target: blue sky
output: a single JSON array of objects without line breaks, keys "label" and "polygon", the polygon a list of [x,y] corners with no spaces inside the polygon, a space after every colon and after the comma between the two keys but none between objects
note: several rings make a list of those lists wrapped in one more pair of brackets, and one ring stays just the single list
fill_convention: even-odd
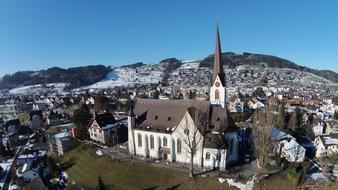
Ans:
[{"label": "blue sky", "polygon": [[35,70],[48,68],[53,66],[64,67],[69,67],[101,64],[115,66],[142,61],[146,63],[156,63],[162,59],[170,57],[176,57],[180,59],[197,59],[202,58],[214,52],[216,18],[218,17],[223,51],[231,51],[237,53],[248,52],[275,55],[315,69],[329,69],[338,72],[338,1],[285,0],[281,1],[267,0],[226,0],[220,1],[212,0],[208,1],[158,0],[131,1],[127,0],[25,0],[0,0],[0,76],[20,70]]}]

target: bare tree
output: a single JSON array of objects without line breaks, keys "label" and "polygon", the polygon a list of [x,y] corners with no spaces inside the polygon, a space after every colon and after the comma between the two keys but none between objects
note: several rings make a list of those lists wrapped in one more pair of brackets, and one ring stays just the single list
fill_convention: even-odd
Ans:
[{"label": "bare tree", "polygon": [[254,120],[254,131],[253,129],[255,140],[255,152],[257,159],[257,165],[262,171],[264,168],[264,166],[268,163],[269,159],[269,152],[271,152],[272,148],[272,128],[274,127],[276,120],[275,122],[275,117],[273,113],[271,112],[269,107],[268,107],[263,111],[258,111],[255,113]]},{"label": "bare tree", "polygon": [[183,131],[180,132],[180,134],[182,141],[184,145],[184,151],[185,155],[189,158],[190,163],[189,164],[189,177],[193,177],[194,173],[194,158],[198,149],[201,145],[203,140],[202,135],[201,136],[202,131],[207,124],[208,123],[207,114],[201,111],[194,107],[189,107],[188,111],[193,121],[193,126],[188,127],[191,124],[188,119],[189,118],[185,118],[186,122],[186,125]]}]

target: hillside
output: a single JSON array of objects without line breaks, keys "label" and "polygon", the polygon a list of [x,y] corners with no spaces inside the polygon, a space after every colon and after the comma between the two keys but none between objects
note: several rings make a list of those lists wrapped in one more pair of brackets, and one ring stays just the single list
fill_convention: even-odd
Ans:
[{"label": "hillside", "polygon": [[[190,86],[201,87],[209,85],[212,69],[213,55],[210,55],[200,61],[181,61],[175,58],[168,58],[161,61],[157,64],[145,64],[142,62],[126,65],[112,69],[102,65],[79,67],[64,69],[55,67],[39,71],[23,71],[10,75],[4,76],[0,82],[0,89],[6,88],[10,89],[25,86],[29,86],[38,84],[67,83],[69,88],[80,88],[84,89],[91,88],[111,88],[115,86],[133,86],[137,84],[142,85],[163,83],[163,85],[182,86]],[[338,74],[332,71],[326,70],[317,70],[298,65],[290,61],[274,56],[248,53],[238,54],[227,52],[222,54],[225,70],[227,74],[228,85],[237,85],[240,83],[247,84],[251,83],[254,77],[256,81],[260,81],[263,77],[267,77],[271,79],[272,84],[277,82],[284,83],[315,84],[328,84],[338,82]],[[250,85],[257,85],[255,82]]]},{"label": "hillside", "polygon": [[8,74],[3,77],[0,82],[0,89],[4,89],[6,88],[10,89],[15,88],[21,86],[26,86],[39,84],[60,83],[68,83],[70,88],[75,88],[92,84],[96,82],[100,81],[105,78],[107,74],[111,71],[112,68],[101,65],[97,65],[93,66],[77,67],[65,69],[56,67],[50,68],[46,70],[34,71],[20,71],[13,74]]},{"label": "hillside", "polygon": [[[328,70],[317,70],[302,66],[300,66],[290,61],[274,56],[258,54],[246,53],[240,54],[236,54],[231,52],[227,52],[222,54],[222,57],[223,63],[227,64],[231,69],[241,65],[261,65],[265,63],[266,67],[273,68],[287,68],[305,72],[311,73],[324,78],[331,81],[336,82],[338,82],[338,74],[332,71]],[[213,54],[202,60],[200,66],[205,67],[212,67],[213,59]]]}]

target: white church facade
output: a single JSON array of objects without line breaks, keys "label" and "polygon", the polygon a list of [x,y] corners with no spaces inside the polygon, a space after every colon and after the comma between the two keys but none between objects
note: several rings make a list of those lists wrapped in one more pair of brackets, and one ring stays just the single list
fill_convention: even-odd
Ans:
[{"label": "white church facade", "polygon": [[221,48],[218,28],[217,26],[216,44],[213,74],[210,91],[210,101],[188,100],[167,100],[145,99],[136,99],[128,116],[128,143],[129,153],[134,156],[167,160],[171,162],[186,163],[190,163],[191,153],[193,156],[195,165],[202,168],[225,170],[228,164],[238,161],[238,146],[237,133],[238,129],[226,107],[226,98],[225,77],[221,60]]}]

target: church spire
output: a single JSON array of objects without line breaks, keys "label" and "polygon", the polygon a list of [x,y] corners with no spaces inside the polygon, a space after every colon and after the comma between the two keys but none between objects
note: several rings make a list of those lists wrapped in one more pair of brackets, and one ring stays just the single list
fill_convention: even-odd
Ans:
[{"label": "church spire", "polygon": [[213,84],[218,75],[219,77],[221,82],[224,87],[225,87],[225,75],[223,69],[222,59],[222,55],[220,39],[219,32],[218,22],[217,20],[216,43],[214,58],[213,72],[212,83]]}]

